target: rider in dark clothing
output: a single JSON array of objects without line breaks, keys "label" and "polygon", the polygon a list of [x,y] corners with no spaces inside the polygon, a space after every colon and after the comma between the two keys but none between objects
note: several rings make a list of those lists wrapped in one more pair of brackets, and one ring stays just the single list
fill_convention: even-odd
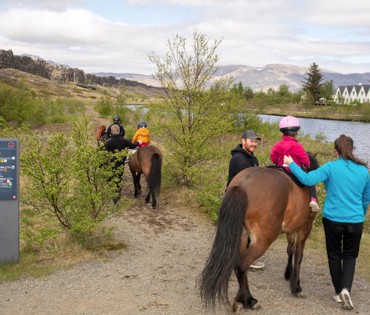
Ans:
[{"label": "rider in dark clothing", "polygon": [[119,136],[124,137],[125,135],[125,130],[123,126],[121,124],[121,120],[119,116],[117,115],[116,114],[113,118],[113,124],[110,125],[107,130],[108,137],[110,137],[112,136],[112,132],[111,130],[112,126],[116,125],[119,126]]},{"label": "rider in dark clothing", "polygon": [[[137,147],[137,145],[132,143],[127,139],[124,138],[119,134],[120,130],[118,125],[113,125],[111,129],[112,136],[105,142],[104,146],[107,151],[111,152],[115,152],[124,150],[127,148],[133,149]],[[114,203],[117,203],[120,197],[121,185],[123,174],[123,166],[126,160],[126,156],[121,159],[115,159],[113,168],[118,172],[116,173],[117,179],[117,185],[118,197],[114,199]],[[112,176],[109,180],[113,180]]]},{"label": "rider in dark clothing", "polygon": [[117,150],[119,151],[123,150],[127,148],[131,149],[135,149],[137,146],[137,144],[134,144],[126,138],[122,138],[119,134],[113,134],[110,139],[107,140],[105,144],[105,148],[110,152],[113,152]]}]

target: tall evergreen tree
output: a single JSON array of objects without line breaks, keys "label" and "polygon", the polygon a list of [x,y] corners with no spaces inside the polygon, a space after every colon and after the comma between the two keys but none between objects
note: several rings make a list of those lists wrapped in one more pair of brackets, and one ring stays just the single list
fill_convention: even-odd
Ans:
[{"label": "tall evergreen tree", "polygon": [[303,90],[305,91],[306,95],[306,100],[308,103],[315,104],[318,102],[321,97],[321,93],[320,95],[322,85],[323,75],[322,75],[318,65],[314,62],[310,67],[309,71],[306,73],[307,77],[303,83]]}]

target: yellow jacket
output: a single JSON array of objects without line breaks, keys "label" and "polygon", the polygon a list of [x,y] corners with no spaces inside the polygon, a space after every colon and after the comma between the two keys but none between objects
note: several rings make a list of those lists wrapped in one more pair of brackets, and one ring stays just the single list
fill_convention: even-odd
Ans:
[{"label": "yellow jacket", "polygon": [[135,143],[139,141],[140,140],[147,144],[150,144],[151,140],[151,138],[150,133],[148,128],[139,128],[136,132],[132,140],[132,143]]}]

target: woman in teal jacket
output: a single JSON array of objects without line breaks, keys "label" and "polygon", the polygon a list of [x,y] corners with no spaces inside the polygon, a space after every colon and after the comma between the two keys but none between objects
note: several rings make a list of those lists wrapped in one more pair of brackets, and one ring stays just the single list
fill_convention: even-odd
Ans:
[{"label": "woman in teal jacket", "polygon": [[305,185],[314,185],[323,181],[326,189],[326,197],[324,203],[322,215],[326,241],[326,246],[330,272],[335,291],[334,300],[341,303],[345,309],[353,309],[353,304],[351,300],[350,293],[354,276],[356,261],[359,251],[363,228],[363,224],[370,201],[370,177],[367,164],[354,157],[353,152],[354,145],[353,138],[343,135],[334,141],[334,146],[338,159],[327,163],[316,170],[306,173],[296,164],[290,156],[284,156],[284,163],[289,165],[290,169],[297,178]]}]

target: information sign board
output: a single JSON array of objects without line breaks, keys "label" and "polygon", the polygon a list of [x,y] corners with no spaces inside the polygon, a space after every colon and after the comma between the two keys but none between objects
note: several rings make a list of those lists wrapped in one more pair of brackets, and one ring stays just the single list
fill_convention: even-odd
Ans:
[{"label": "information sign board", "polygon": [[0,200],[14,200],[18,198],[17,184],[18,180],[17,176],[18,172],[17,166],[18,162],[17,151],[18,153],[18,142],[13,140],[5,139],[0,140]]},{"label": "information sign board", "polygon": [[0,263],[7,263],[18,262],[19,258],[19,175],[19,150],[18,139],[8,139],[0,138]]}]

